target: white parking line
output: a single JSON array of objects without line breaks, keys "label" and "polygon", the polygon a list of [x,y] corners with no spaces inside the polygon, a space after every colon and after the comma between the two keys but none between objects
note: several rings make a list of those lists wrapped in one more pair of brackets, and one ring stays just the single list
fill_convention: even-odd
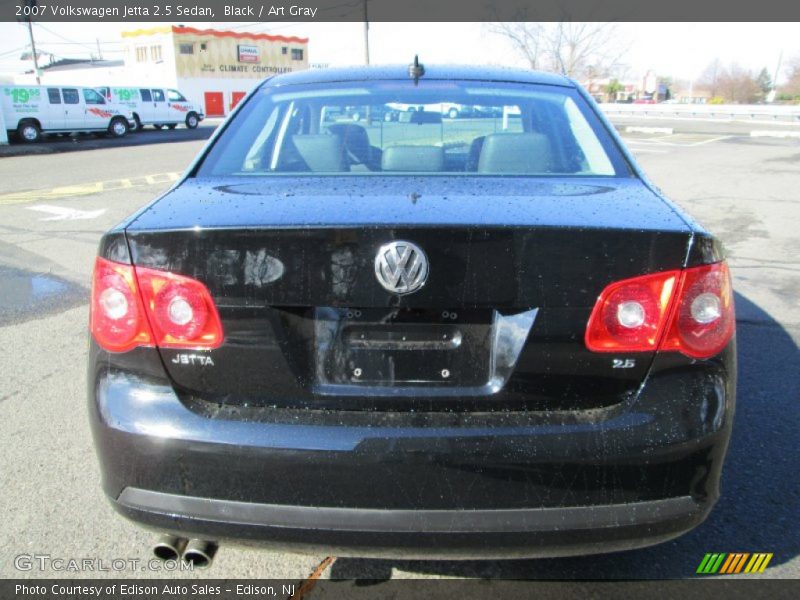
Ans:
[{"label": "white parking line", "polygon": [[627,126],[624,130],[628,133],[642,133],[655,134],[660,133],[670,135],[674,132],[673,128],[663,127],[654,127],[632,126]]},{"label": "white parking line", "polygon": [[95,219],[106,212],[106,208],[88,211],[65,207],[46,205],[36,205],[34,206],[26,207],[26,209],[53,215],[53,216],[41,219],[39,221],[85,220]]},{"label": "white parking line", "polygon": [[796,131],[780,131],[760,130],[750,131],[750,137],[762,137],[785,138],[800,138],[800,132]]},{"label": "white parking line", "polygon": [[635,153],[653,153],[666,154],[669,152],[666,150],[660,150],[648,148],[640,148],[636,147],[638,148],[631,148],[630,150]]},{"label": "white parking line", "polygon": [[733,136],[719,136],[703,140],[695,141],[687,141],[683,142],[677,141],[667,141],[677,137],[684,134],[674,134],[674,136],[667,136],[655,138],[639,139],[632,139],[624,138],[628,145],[635,145],[656,146],[678,148],[684,148],[700,146],[732,138]]}]

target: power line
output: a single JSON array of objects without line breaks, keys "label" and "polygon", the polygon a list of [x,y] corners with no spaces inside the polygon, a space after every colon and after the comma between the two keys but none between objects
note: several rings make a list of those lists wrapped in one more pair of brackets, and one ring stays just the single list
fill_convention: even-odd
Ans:
[{"label": "power line", "polygon": [[[59,42],[47,41],[45,42],[39,42],[52,46],[56,45],[59,46],[63,46],[76,45],[83,46],[87,48],[91,48],[90,43],[78,42]],[[104,45],[111,44],[122,44],[122,42],[100,41],[100,43]]]},{"label": "power line", "polygon": [[15,53],[24,51],[28,48],[28,44],[24,46],[20,47],[12,50],[6,51],[0,53],[0,57],[3,57],[15,54]]},{"label": "power line", "polygon": [[34,23],[37,27],[69,43],[79,45],[93,52],[94,48],[91,46],[80,43],[70,39],[58,33],[51,30],[43,25],[39,23]]}]

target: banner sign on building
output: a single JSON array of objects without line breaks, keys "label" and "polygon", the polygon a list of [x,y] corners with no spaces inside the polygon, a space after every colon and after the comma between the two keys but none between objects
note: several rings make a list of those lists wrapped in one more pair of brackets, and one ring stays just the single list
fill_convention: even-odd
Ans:
[{"label": "banner sign on building", "polygon": [[242,45],[241,43],[238,47],[238,61],[245,63],[256,63],[260,62],[260,56],[259,47],[254,45]]}]

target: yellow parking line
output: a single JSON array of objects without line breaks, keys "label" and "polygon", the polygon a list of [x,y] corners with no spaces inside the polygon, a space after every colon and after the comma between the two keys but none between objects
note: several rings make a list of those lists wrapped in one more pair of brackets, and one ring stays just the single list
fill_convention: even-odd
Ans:
[{"label": "yellow parking line", "polygon": [[84,183],[74,185],[57,187],[53,188],[0,194],[0,205],[5,205],[25,203],[47,200],[55,200],[144,186],[166,184],[176,181],[180,177],[180,173],[174,172],[168,172],[114,180]]}]

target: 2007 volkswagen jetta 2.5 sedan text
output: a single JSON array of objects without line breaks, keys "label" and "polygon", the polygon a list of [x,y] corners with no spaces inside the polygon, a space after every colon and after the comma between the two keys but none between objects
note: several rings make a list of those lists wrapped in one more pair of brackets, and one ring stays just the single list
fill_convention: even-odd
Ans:
[{"label": "2007 volkswagen jetta 2.5 sedan text", "polygon": [[104,490],[117,511],[168,538],[156,549],[162,557],[227,541],[244,540],[339,555],[440,558],[539,557],[614,551],[659,543],[702,523],[719,496],[719,480],[733,421],[735,397],[734,306],[729,274],[719,243],[650,184],[592,100],[573,82],[560,76],[498,69],[419,67],[303,71],[269,78],[251,93],[173,188],[103,236],[94,268],[88,390],[93,433],[102,469]]}]

